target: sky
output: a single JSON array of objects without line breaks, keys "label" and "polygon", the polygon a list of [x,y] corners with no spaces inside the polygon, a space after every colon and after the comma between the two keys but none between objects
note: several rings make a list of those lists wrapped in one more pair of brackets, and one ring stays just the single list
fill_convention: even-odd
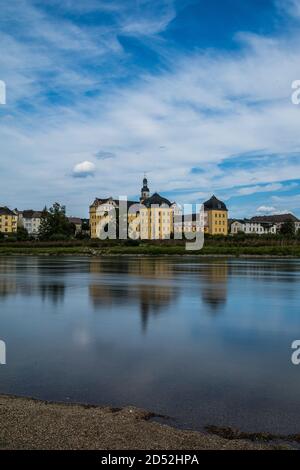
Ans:
[{"label": "sky", "polygon": [[246,217],[265,214],[291,212],[300,217],[300,106],[292,103],[292,81],[300,79],[300,0],[63,0],[0,0],[0,79],[6,83],[6,105],[0,105],[0,204],[19,209],[40,209],[57,201],[66,205],[69,215],[87,217],[89,206],[95,198],[124,195],[131,199],[139,197],[143,176],[146,171],[151,192],[155,191],[179,203],[201,203],[214,194],[226,203],[230,217]]}]

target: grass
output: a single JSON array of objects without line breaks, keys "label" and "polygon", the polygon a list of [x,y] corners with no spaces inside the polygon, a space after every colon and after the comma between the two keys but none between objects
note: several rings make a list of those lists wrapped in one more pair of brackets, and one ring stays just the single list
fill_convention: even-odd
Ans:
[{"label": "grass", "polygon": [[275,257],[279,256],[300,257],[300,246],[296,245],[288,245],[284,246],[276,245],[256,246],[208,245],[204,245],[203,249],[199,251],[187,251],[184,245],[168,244],[169,245],[159,244],[142,243],[135,246],[127,246],[123,244],[118,244],[91,246],[86,245],[72,246],[37,246],[30,245],[22,246],[4,245],[0,246],[0,256],[17,255],[45,255],[52,256],[75,255],[86,255],[90,256],[105,255],[147,255],[151,256],[170,255],[199,255],[214,256],[219,255],[236,256],[271,256]]}]

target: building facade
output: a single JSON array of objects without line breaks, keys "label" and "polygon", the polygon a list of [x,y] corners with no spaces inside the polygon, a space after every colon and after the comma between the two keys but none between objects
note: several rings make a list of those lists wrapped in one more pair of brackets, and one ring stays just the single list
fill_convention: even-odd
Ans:
[{"label": "building facade", "polygon": [[288,221],[290,221],[294,223],[295,233],[299,230],[300,226],[300,222],[298,218],[292,214],[290,213],[287,213],[283,214],[278,214],[263,216],[255,216],[251,218],[251,222],[262,223],[267,223],[275,225],[277,233],[279,233],[283,224]]},{"label": "building facade", "polygon": [[167,199],[161,196],[157,192],[143,200],[140,211],[140,227],[141,239],[170,239],[174,232],[174,217],[172,203]]},{"label": "building facade", "polygon": [[[167,239],[171,237],[174,231],[173,214],[173,210],[172,203],[167,199],[155,192],[151,197],[147,179],[148,178],[144,177],[139,201],[127,201],[127,216],[126,223],[130,238],[153,239]],[[90,208],[90,224],[91,238],[99,238],[102,231],[115,216],[118,221],[119,213],[119,201],[111,197],[104,199],[96,198]]]},{"label": "building facade", "polygon": [[228,211],[225,203],[217,199],[214,194],[210,199],[204,202],[204,225],[205,233],[212,235],[228,235]]},{"label": "building facade", "polygon": [[[91,206],[89,211],[90,217],[90,232],[91,238],[101,238],[100,234],[105,228],[108,224],[112,222],[114,218],[118,219],[119,205],[119,201],[110,197],[108,198],[96,198]],[[132,223],[136,217],[136,213],[130,214],[128,209],[132,206],[139,206],[139,202],[133,201],[127,201],[128,220],[126,220],[126,224]]]},{"label": "building facade", "polygon": [[18,217],[18,226],[23,228],[27,230],[28,234],[35,237],[38,236],[39,230],[40,228],[42,212],[40,211],[29,210],[19,211],[16,208],[15,212],[17,213]]},{"label": "building facade", "polygon": [[231,220],[230,225],[230,233],[233,234],[241,233],[252,234],[273,234],[280,233],[281,228],[283,224],[287,221],[292,221],[294,225],[296,233],[300,228],[300,221],[292,214],[279,214],[263,216],[255,216],[249,219],[235,219]]},{"label": "building facade", "polygon": [[271,233],[272,234],[276,234],[277,230],[276,224],[269,222],[258,222],[247,219],[238,219],[232,221],[230,225],[230,233],[233,234],[241,233],[250,234],[259,234],[259,235]]},{"label": "building facade", "polygon": [[[201,219],[200,213],[193,213],[189,214],[184,217],[181,210],[177,207],[173,209],[174,211],[174,234],[191,234],[197,232],[203,231],[203,222]],[[205,213],[204,214],[204,221],[206,220]]]},{"label": "building facade", "polygon": [[75,230],[75,236],[81,234],[82,232],[82,219],[77,217],[68,217],[68,221],[74,226]]},{"label": "building facade", "polygon": [[0,207],[0,233],[7,234],[16,233],[17,231],[18,216],[13,211],[6,207]]}]

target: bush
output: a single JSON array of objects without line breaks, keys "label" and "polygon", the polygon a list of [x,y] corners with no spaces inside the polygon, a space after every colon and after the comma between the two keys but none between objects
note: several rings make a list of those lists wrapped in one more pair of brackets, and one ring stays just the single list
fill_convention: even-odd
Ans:
[{"label": "bush", "polygon": [[65,241],[69,239],[69,237],[67,235],[59,233],[55,234],[54,234],[49,237],[49,240],[54,241]]}]

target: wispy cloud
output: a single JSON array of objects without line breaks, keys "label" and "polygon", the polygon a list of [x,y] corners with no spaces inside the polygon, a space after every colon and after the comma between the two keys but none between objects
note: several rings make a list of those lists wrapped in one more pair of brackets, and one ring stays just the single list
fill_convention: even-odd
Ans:
[{"label": "wispy cloud", "polygon": [[104,160],[116,158],[116,154],[110,151],[98,150],[100,151],[96,152],[95,157],[100,160]]},{"label": "wispy cloud", "polygon": [[272,192],[285,191],[289,191],[294,188],[298,187],[298,184],[293,182],[286,185],[282,183],[273,183],[265,185],[257,185],[245,187],[237,189],[237,194],[242,195],[249,195],[259,193]]}]

